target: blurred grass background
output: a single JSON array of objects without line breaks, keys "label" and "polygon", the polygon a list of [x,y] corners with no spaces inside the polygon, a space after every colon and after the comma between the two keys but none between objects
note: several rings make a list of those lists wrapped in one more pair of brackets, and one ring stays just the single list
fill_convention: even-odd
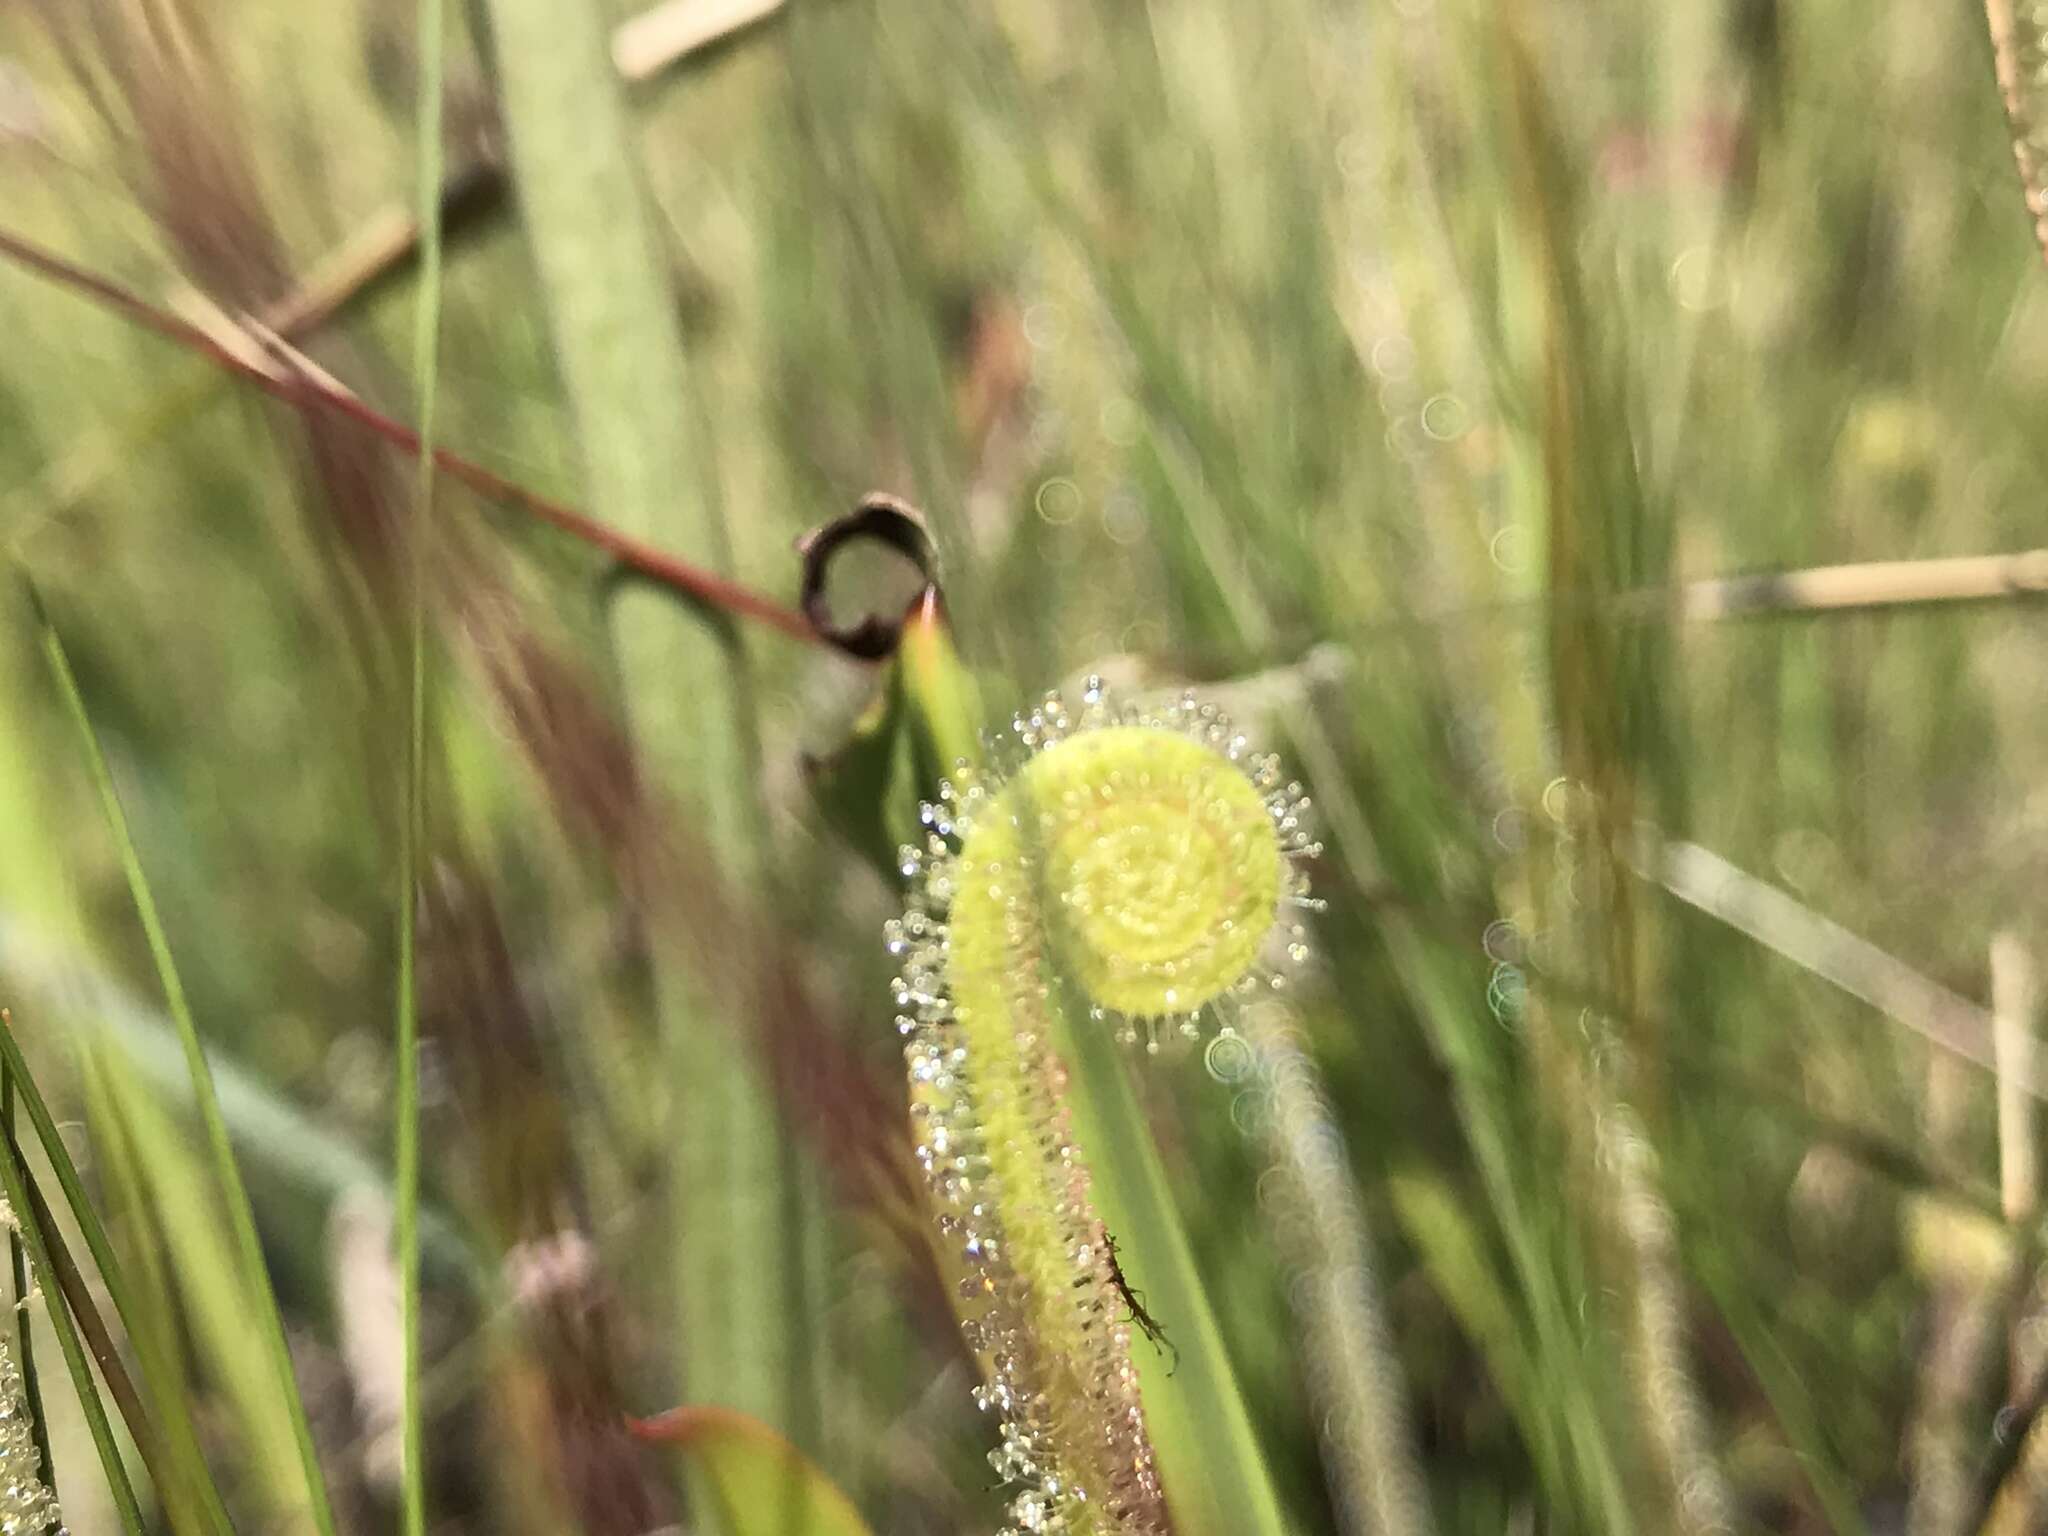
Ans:
[{"label": "blurred grass background", "polygon": [[[1638,826],[1703,846],[1983,1008],[1999,934],[2012,1014],[2043,938],[2043,644],[2027,597],[1727,614],[1684,590],[1728,575],[2032,550],[2048,498],[2048,307],[1981,16],[1970,6],[1389,2],[925,5],[799,0],[633,84],[629,96],[684,373],[674,398],[643,401],[670,467],[647,509],[588,509],[774,595],[796,592],[794,537],[883,486],[927,510],[959,644],[1000,710],[1089,670],[1130,686],[1203,684],[1285,754],[1322,807],[1318,968],[1301,1019],[1372,1239],[1437,1526],[1445,1531],[1974,1530],[2004,1486],[2041,1373],[2030,1124],[1986,1073],[1801,965],[1797,925],[1748,937],[1663,890]],[[803,763],[836,747],[873,686],[864,667],[740,622],[738,661],[652,666],[610,623],[624,601],[591,550],[443,480],[427,598],[433,687],[422,908],[429,1450],[436,1529],[641,1531],[677,1517],[667,1466],[617,1433],[618,1415],[713,1397],[676,1277],[717,1267],[689,1220],[690,1097],[727,1056],[780,1111],[719,1190],[787,1265],[742,1293],[805,1365],[776,1419],[891,1533],[991,1529],[987,1435],[903,1206],[900,1064],[877,933],[901,897],[820,815]],[[395,1302],[383,1253],[405,719],[408,463],[353,426],[279,405],[10,262],[0,266],[0,542],[43,594],[103,740],[228,1106],[343,1528],[392,1520]],[[345,388],[410,421],[414,284],[401,269],[311,323],[284,321],[325,256],[415,191],[413,5],[0,4],[0,223],[270,356],[244,317],[267,317]],[[0,1000],[78,1145],[128,1261],[152,1276],[208,1456],[249,1529],[296,1529],[288,1428],[245,1330],[171,1067],[148,954],[25,596],[0,600]],[[1146,1065],[1139,1081],[1290,1528],[1362,1529],[1335,1470],[1360,1429],[1328,1410],[1295,1312],[1311,1242],[1275,1240],[1259,1095],[1212,1081],[1196,1051]],[[579,505],[605,482],[503,170],[449,210],[435,438],[525,486]],[[446,63],[448,165],[506,165],[482,11],[456,17]],[[59,1387],[56,1467],[74,1531],[111,1529]],[[679,1025],[667,967],[713,980]],[[731,667],[741,714],[702,692]]]}]

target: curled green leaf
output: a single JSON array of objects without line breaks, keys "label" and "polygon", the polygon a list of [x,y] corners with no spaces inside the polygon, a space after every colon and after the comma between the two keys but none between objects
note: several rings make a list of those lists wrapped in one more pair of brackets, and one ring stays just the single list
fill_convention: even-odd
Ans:
[{"label": "curled green leaf", "polygon": [[1007,778],[967,776],[923,809],[925,845],[902,850],[912,901],[886,938],[905,963],[896,987],[918,1149],[959,1275],[963,1333],[986,1369],[978,1400],[1000,1419],[1002,1443],[990,1458],[1008,1488],[1011,1532],[1150,1534],[1169,1528],[1130,1348],[1131,1311],[1113,1245],[1091,1197],[1091,1177],[1071,1127],[1061,1036],[1077,1022],[1156,1047],[1163,1034],[1199,1035],[1203,1016],[1282,980],[1267,958],[1275,932],[1298,958],[1301,931],[1282,916],[1308,897],[1297,859],[1315,850],[1303,827],[1306,799],[1213,708],[1185,699],[1157,712],[1113,706],[1092,679],[1075,714],[1055,695],[1013,727],[1023,758]]},{"label": "curled green leaf", "polygon": [[872,1536],[851,1500],[793,1445],[762,1422],[735,1411],[712,1406],[685,1406],[629,1425],[640,1439],[677,1446],[703,1475],[710,1495],[718,1505],[723,1529],[733,1536]]}]

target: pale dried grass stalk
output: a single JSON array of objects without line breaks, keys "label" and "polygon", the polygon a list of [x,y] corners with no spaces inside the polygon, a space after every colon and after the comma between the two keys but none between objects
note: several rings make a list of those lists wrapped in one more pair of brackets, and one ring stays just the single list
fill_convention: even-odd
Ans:
[{"label": "pale dried grass stalk", "polygon": [[[1930,1279],[1927,1340],[1922,1353],[1918,1397],[1907,1429],[1905,1451],[1911,1479],[1905,1523],[1909,1536],[1958,1536],[1966,1529],[1974,1494],[1976,1447],[1971,1411],[1975,1391],[1998,1333],[1997,1278],[1957,1255],[1953,1244],[1932,1248],[1937,1267]],[[1960,1173],[1966,1171],[1972,1085],[1961,1062],[1943,1054],[1929,1058],[1924,1118],[1934,1164]]]},{"label": "pale dried grass stalk", "polygon": [[1710,1416],[1689,1361],[1690,1336],[1673,1213],[1660,1188],[1655,1153],[1634,1110],[1617,1102],[1603,1106],[1596,1132],[1596,1151],[1611,1191],[1614,1213],[1631,1262],[1633,1314],[1630,1321],[1637,1382],[1660,1464],[1672,1479],[1678,1519],[1689,1536],[1725,1536],[1739,1529],[1737,1501],[1714,1457]]},{"label": "pale dried grass stalk", "polygon": [[1998,1132],[2002,1210],[2008,1222],[2017,1227],[2032,1219],[2039,1208],[2039,1159],[2034,1102],[2025,1085],[2034,1080],[2038,1054],[2034,1030],[2038,999],[2036,974],[2024,942],[2012,931],[1996,934],[1990,948],[1994,1060],[1997,1077]]},{"label": "pale dried grass stalk", "polygon": [[1348,1530],[1387,1536],[1426,1536],[1435,1528],[1427,1484],[1414,1444],[1406,1388],[1361,1199],[1347,1161],[1344,1138],[1287,1009],[1270,1005],[1245,1010],[1244,1028],[1261,1065],[1261,1080],[1269,1101],[1264,1127],[1277,1184],[1269,1213],[1282,1256],[1296,1271],[1293,1293],[1307,1343],[1303,1356],[1309,1392],[1320,1424],[1333,1497]]},{"label": "pale dried grass stalk", "polygon": [[2048,594],[2048,548],[2007,554],[1861,563],[1717,578],[1688,583],[1680,589],[1679,615],[1689,621],[1714,621],[1761,614],[1822,612],[1945,602],[1991,600]]},{"label": "pale dried grass stalk", "polygon": [[2037,243],[2048,261],[2048,7],[2039,0],[1986,0],[1986,13],[1993,49],[1996,76],[2007,117],[2015,160]]},{"label": "pale dried grass stalk", "polygon": [[[1992,1020],[1986,1009],[1947,988],[1773,886],[1696,844],[1673,840],[1641,850],[1636,859],[1638,874],[1660,885],[1683,902],[1723,922],[1872,1007],[1946,1051],[1986,1069],[1995,1069]],[[2048,1083],[2038,1063],[2012,1063],[2009,1080],[2037,1098],[2048,1092]]]}]

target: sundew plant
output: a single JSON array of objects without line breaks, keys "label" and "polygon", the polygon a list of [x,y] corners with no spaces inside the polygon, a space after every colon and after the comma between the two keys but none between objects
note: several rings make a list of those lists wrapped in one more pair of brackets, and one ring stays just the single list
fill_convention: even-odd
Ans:
[{"label": "sundew plant", "polygon": [[2041,1142],[2048,550],[2048,8],[1760,0],[1146,0],[333,0],[0,0],[0,1377],[0,1532],[188,1536],[2019,1536],[2048,1523],[2048,1252]]},{"label": "sundew plant", "polygon": [[909,1067],[911,1119],[942,1236],[958,1266],[961,1330],[989,1377],[975,1398],[1000,1419],[1002,1442],[990,1459],[1011,1495],[1012,1530],[1161,1533],[1169,1528],[1131,1353],[1132,1311],[1113,1241],[1092,1201],[1086,1149],[1074,1137],[1064,1051],[1076,1030],[1107,1031],[1157,1052],[1161,1031],[1198,1036],[1201,1017],[1282,980],[1266,952],[1283,941],[1292,959],[1306,958],[1295,910],[1306,905],[1307,797],[1217,711],[1187,698],[1156,712],[1113,705],[1091,676],[1075,714],[1057,694],[1014,723],[1010,749],[1026,754],[1006,773],[949,780],[921,810],[927,844],[903,848],[902,869],[913,882],[909,912],[888,926],[887,947],[905,961],[895,992]]}]

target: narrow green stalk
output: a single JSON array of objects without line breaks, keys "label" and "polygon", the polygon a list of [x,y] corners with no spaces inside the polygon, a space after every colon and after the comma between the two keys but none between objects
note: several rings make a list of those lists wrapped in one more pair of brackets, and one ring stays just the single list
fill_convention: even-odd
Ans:
[{"label": "narrow green stalk", "polygon": [[[124,1266],[114,1250],[95,1203],[89,1199],[69,1149],[27,1065],[6,1014],[0,1012],[0,1072],[12,1093],[17,1084],[20,1100],[109,1299],[129,1339],[140,1345],[150,1334]],[[182,1506],[190,1500],[192,1527],[226,1534],[230,1529],[227,1514],[187,1418],[164,1410],[182,1408],[182,1403],[165,1404],[159,1384],[145,1377],[144,1386],[151,1391],[164,1426],[168,1451],[160,1456],[148,1426],[131,1416],[129,1429],[165,1503]]]},{"label": "narrow green stalk", "polygon": [[1344,1136],[1290,1009],[1269,1005],[1247,1009],[1244,1024],[1268,1102],[1266,1143],[1271,1167],[1279,1176],[1281,1214],[1272,1229],[1283,1260],[1298,1272],[1297,1309],[1306,1334],[1305,1375],[1322,1428],[1331,1489],[1352,1528],[1385,1536],[1427,1536],[1434,1528],[1428,1485],[1415,1447],[1401,1362]]},{"label": "narrow green stalk", "polygon": [[[141,1536],[144,1527],[141,1509],[93,1375],[91,1362],[63,1297],[48,1292],[48,1312],[105,1475],[113,1502],[128,1536]],[[35,1271],[47,1277],[58,1273],[50,1245],[58,1240],[54,1231],[45,1235],[26,1168],[11,1140],[0,1139],[0,1179]]]},{"label": "narrow green stalk", "polygon": [[[174,1025],[98,971],[0,924],[0,969],[29,995],[41,998],[61,1026],[115,1049],[168,1108],[189,1109],[192,1087]],[[261,1160],[267,1174],[303,1191],[307,1198],[328,1201],[364,1185],[384,1187],[390,1174],[382,1164],[229,1061],[215,1059],[210,1066],[232,1137],[245,1153]],[[85,1196],[60,1141],[53,1146],[47,1107],[41,1105],[16,1053],[11,1055],[31,1118],[53,1168],[64,1178],[63,1188],[125,1324],[134,1332],[133,1312],[124,1308],[121,1269],[108,1247],[103,1227]],[[474,1286],[483,1282],[480,1260],[446,1214],[423,1205],[421,1220],[422,1259]],[[12,1045],[11,1039],[0,1037],[0,1052]]]},{"label": "narrow green stalk", "polygon": [[980,734],[983,723],[978,695],[971,675],[954,648],[943,605],[934,589],[925,598],[904,628],[897,658],[913,719],[929,746],[935,769],[941,777],[951,776],[960,764],[978,765],[982,757]]},{"label": "narrow green stalk", "polygon": [[[689,493],[711,476],[693,477],[677,425],[690,385],[656,218],[640,170],[639,150],[598,7],[550,0],[488,0],[493,52],[524,222],[576,431],[589,503],[620,533],[652,542],[689,544],[712,565],[730,565],[727,534],[714,500]],[[818,1213],[815,1181],[778,1119],[765,1075],[736,1022],[744,994],[712,957],[688,954],[665,887],[679,876],[656,847],[626,873],[642,900],[675,1129],[669,1192],[677,1256],[683,1374],[692,1399],[741,1409],[814,1448],[822,1422],[821,1339],[810,1305]],[[628,716],[647,781],[675,794],[696,818],[723,884],[743,890],[762,884],[765,834],[746,653],[727,626],[660,594],[620,591],[609,614]]]},{"label": "narrow green stalk", "polygon": [[305,1408],[297,1387],[282,1317],[263,1254],[254,1211],[238,1167],[204,1050],[110,769],[58,633],[38,602],[44,649],[67,710],[77,730],[165,996],[166,1005],[179,1034],[211,1158],[252,1293],[261,1299],[265,1315],[259,1321],[284,1398],[288,1404],[305,1482],[308,1513],[321,1536],[336,1536],[336,1529]]},{"label": "narrow green stalk", "polygon": [[[13,1296],[16,1306],[16,1358],[43,1481],[55,1487],[54,1462],[41,1395],[27,1304],[30,1293],[26,1252],[20,1231],[10,1227],[8,1241]],[[21,1156],[16,1134],[14,1075],[4,1060],[0,1060],[0,1136],[5,1138],[8,1155],[19,1163]],[[0,1030],[11,1030],[10,1020],[0,1011]]]},{"label": "narrow green stalk", "polygon": [[[110,1212],[125,1216],[132,1232],[124,1284],[145,1303],[143,1315],[127,1323],[127,1345],[136,1358],[138,1379],[148,1399],[153,1435],[146,1436],[130,1424],[138,1448],[156,1483],[168,1525],[173,1531],[232,1536],[233,1526],[199,1444],[183,1341],[194,1318],[182,1312],[173,1282],[164,1264],[165,1229],[177,1219],[149,1192],[154,1180],[144,1176],[131,1118],[122,1113],[109,1082],[116,1050],[96,1041],[83,1051],[85,1106]],[[161,1440],[161,1466],[151,1444]],[[196,1286],[181,1293],[192,1298]]]},{"label": "narrow green stalk", "polygon": [[1853,1487],[1840,1470],[1836,1457],[1828,1445],[1826,1387],[1803,1380],[1768,1318],[1722,1257],[1719,1246],[1700,1244],[1693,1271],[1739,1343],[1757,1375],[1759,1385],[1833,1536],[1872,1536]]},{"label": "narrow green stalk", "polygon": [[394,1180],[396,1262],[399,1270],[402,1374],[402,1493],[404,1528],[409,1536],[423,1536],[425,1521],[423,1446],[419,1393],[421,1362],[419,1047],[416,949],[420,852],[424,686],[420,624],[416,614],[413,622],[409,720],[400,864],[399,948],[396,1003]]},{"label": "narrow green stalk", "polygon": [[1689,1358],[1689,1325],[1679,1264],[1675,1218],[1659,1184],[1657,1160],[1635,1112],[1618,1098],[1607,1101],[1595,1134],[1603,1169],[1612,1187],[1610,1196],[1634,1272],[1631,1329],[1648,1434],[1675,1484],[1674,1497],[1685,1531],[1716,1534],[1735,1529],[1739,1502],[1715,1458],[1708,1401],[1694,1379]]},{"label": "narrow green stalk", "polygon": [[1119,1237],[1128,1283],[1167,1328],[1178,1357],[1163,1360],[1150,1350],[1136,1353],[1148,1412],[1155,1422],[1162,1474],[1184,1528],[1198,1536],[1277,1536],[1289,1528],[1265,1462],[1149,1123],[1129,1081],[1125,1048],[1096,1021],[1063,1019],[1062,1040],[1071,1050],[1074,1135],[1092,1157],[1099,1205],[1106,1225]]},{"label": "narrow green stalk", "polygon": [[418,186],[421,268],[414,349],[414,374],[419,413],[416,504],[410,526],[408,588],[408,710],[401,834],[395,1088],[395,1240],[400,1281],[402,1517],[405,1536],[424,1536],[426,1521],[425,1449],[421,1399],[420,1112],[417,934],[420,871],[424,839],[426,696],[425,594],[435,471],[434,442],[442,260],[441,201],[444,14],[442,0],[418,0],[419,54]]},{"label": "narrow green stalk", "polygon": [[168,1465],[158,1436],[112,1334],[98,1310],[91,1286],[66,1247],[61,1227],[24,1162],[16,1161],[22,1172],[34,1226],[43,1234],[50,1266],[44,1280],[54,1283],[55,1293],[70,1315],[89,1360],[96,1366],[108,1400],[130,1432],[135,1449],[157,1485],[160,1501],[176,1486],[164,1471]]}]

